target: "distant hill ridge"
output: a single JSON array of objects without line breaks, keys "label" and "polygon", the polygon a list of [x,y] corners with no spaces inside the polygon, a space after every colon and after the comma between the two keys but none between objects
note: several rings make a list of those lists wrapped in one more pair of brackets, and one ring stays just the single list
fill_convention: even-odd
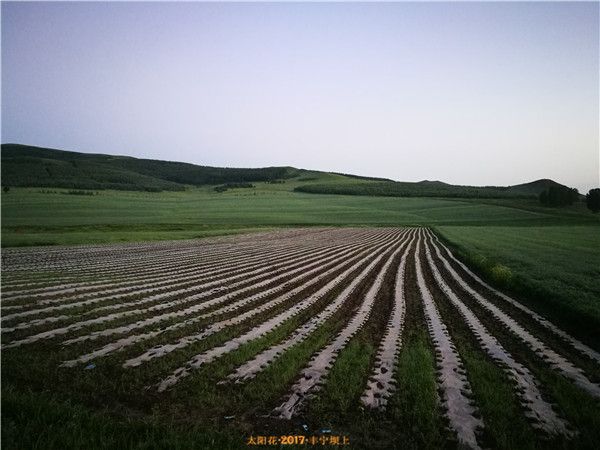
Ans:
[{"label": "distant hill ridge", "polygon": [[288,167],[244,168],[225,168],[202,166],[186,163],[99,154],[83,153],[16,144],[1,144],[2,174],[3,186],[28,187],[48,187],[96,190],[108,189],[144,191],[183,190],[188,186],[214,185],[228,183],[246,183],[293,179],[301,185],[295,187],[295,191],[309,193],[354,195],[452,197],[475,198],[498,198],[511,197],[532,198],[551,186],[563,186],[553,180],[543,179],[512,186],[458,186],[438,181],[398,182],[383,178],[370,177],[332,172],[320,172]]},{"label": "distant hill ridge", "polygon": [[88,189],[146,190],[150,191],[171,190],[184,190],[186,185],[204,185],[237,182],[255,182],[286,178],[296,175],[295,169],[287,167],[247,168],[224,168],[201,166],[186,163],[134,158],[132,157],[82,153],[15,144],[2,144],[2,185],[14,186],[55,187]]},{"label": "distant hill ridge", "polygon": [[528,183],[510,186],[475,186],[453,185],[439,181],[401,182],[394,181],[354,184],[338,184],[334,183],[320,184],[313,184],[297,187],[295,191],[319,194],[355,195],[404,197],[433,197],[456,198],[537,198],[541,192],[552,186],[564,186],[554,181],[546,178]]}]

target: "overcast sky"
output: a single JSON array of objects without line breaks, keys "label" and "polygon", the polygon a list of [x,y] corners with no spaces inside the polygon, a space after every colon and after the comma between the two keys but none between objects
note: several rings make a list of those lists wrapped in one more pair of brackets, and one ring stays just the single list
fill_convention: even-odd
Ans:
[{"label": "overcast sky", "polygon": [[476,185],[507,185],[548,177],[585,191],[599,183],[599,3],[440,3],[330,4],[124,3],[2,3],[2,141],[81,151],[183,161],[206,165],[249,167],[283,165],[416,181],[425,179]]}]

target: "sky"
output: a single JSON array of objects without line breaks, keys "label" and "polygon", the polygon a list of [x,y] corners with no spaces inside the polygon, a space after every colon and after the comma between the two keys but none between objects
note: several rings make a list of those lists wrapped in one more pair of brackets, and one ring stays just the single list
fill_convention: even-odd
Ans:
[{"label": "sky", "polygon": [[599,185],[599,3],[149,3],[1,3],[2,143],[19,143],[86,152],[115,154],[229,167],[289,166],[391,178],[406,181],[433,180],[472,185],[510,185],[547,177],[584,191]]}]

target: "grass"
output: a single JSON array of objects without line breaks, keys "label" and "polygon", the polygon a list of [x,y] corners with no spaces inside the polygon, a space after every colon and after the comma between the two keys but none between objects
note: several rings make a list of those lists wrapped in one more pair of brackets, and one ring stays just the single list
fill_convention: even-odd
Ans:
[{"label": "grass", "polygon": [[[153,193],[144,192],[102,191],[93,196],[62,195],[59,189],[46,194],[35,188],[14,188],[2,196],[2,246],[72,244],[193,238],[235,233],[275,227],[328,225],[335,226],[363,225],[382,226],[416,225],[439,226],[528,226],[584,224],[598,226],[600,218],[585,212],[581,206],[563,209],[542,208],[534,201],[494,202],[485,203],[431,198],[399,198],[305,194],[293,192],[293,188],[304,183],[296,178],[281,184],[255,183],[256,189],[233,189],[217,194],[211,187],[191,188],[185,191]],[[317,179],[335,179],[336,175],[328,174]]]},{"label": "grass", "polygon": [[390,402],[390,413],[394,422],[398,424],[397,442],[406,442],[406,448],[440,448],[443,444],[445,437],[441,431],[443,425],[441,420],[437,397],[435,360],[433,352],[428,343],[425,330],[420,330],[407,337],[399,358],[397,373],[398,385],[395,393]]},{"label": "grass", "polygon": [[42,393],[18,389],[11,385],[3,383],[2,396],[2,440],[4,449],[51,449],[80,448],[109,449],[113,448],[162,449],[215,448],[223,449],[238,448],[243,438],[241,434],[232,434],[231,429],[226,432],[199,425],[184,428],[148,417],[126,417],[106,411],[96,411],[65,399],[59,399],[50,393]]},{"label": "grass", "polygon": [[[256,187],[216,193],[210,186],[177,192],[141,192],[103,191],[93,196],[44,193],[34,188],[14,188],[2,196],[2,247],[197,238],[296,226],[385,226],[424,225],[434,227],[457,254],[482,276],[596,348],[600,347],[600,290],[597,281],[600,270],[600,218],[585,211],[581,205],[562,209],[543,208],[534,201],[497,199],[486,200],[318,195],[292,192],[303,183],[346,180],[334,174],[305,175],[279,184],[255,183]],[[241,362],[284,337],[309,316],[297,317],[201,370],[172,393],[159,398],[154,394],[140,395],[146,383],[156,382],[202,349],[231,337],[244,326],[219,334],[180,353],[125,374],[118,365],[124,356],[106,357],[93,372],[55,369],[60,361],[100,346],[101,341],[59,351],[46,343],[3,352],[2,435],[5,448],[110,448],[118,444],[123,448],[242,448],[248,435],[273,426],[268,420],[256,422],[237,415],[247,409],[262,415],[274,407],[316,350],[329,341],[342,324],[332,321],[286,353],[252,381],[240,386],[217,386],[213,383]],[[357,449],[384,442],[387,448],[439,448],[448,443],[438,399],[434,354],[419,309],[419,299],[413,292],[407,302],[407,322],[397,368],[397,387],[385,414],[365,413],[358,408],[357,399],[363,390],[367,370],[377,349],[378,337],[369,337],[373,322],[357,335],[340,354],[319,397],[310,403],[308,422],[317,427],[320,415],[341,430],[350,430]],[[506,374],[477,349],[466,329],[458,327],[458,344],[487,426],[486,442],[496,448],[536,447],[525,419],[511,420],[519,408]],[[597,405],[566,381],[547,370],[541,368],[535,373],[573,425],[580,429],[598,428]],[[590,446],[597,435],[587,431],[577,445]],[[302,433],[298,423],[283,432]],[[126,350],[133,357],[146,344]],[[223,415],[236,415],[232,423],[223,422]]]},{"label": "grass", "polygon": [[564,226],[522,227],[487,226],[483,227],[465,227],[443,226],[437,228],[462,258],[486,278],[504,290],[512,291],[536,311],[600,346],[597,331],[600,327],[600,286],[597,281],[600,276],[600,230],[599,226],[579,225]]}]

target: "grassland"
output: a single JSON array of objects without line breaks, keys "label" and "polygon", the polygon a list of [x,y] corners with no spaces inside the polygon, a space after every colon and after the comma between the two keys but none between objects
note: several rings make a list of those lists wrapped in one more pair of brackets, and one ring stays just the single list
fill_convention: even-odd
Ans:
[{"label": "grassland", "polygon": [[[99,191],[97,195],[87,196],[40,192],[39,188],[14,188],[2,196],[2,246],[18,246],[122,242],[205,237],[304,226],[430,226],[475,272],[595,348],[600,348],[600,293],[597,286],[600,248],[600,220],[580,206],[559,209],[545,208],[528,199],[461,200],[327,195],[294,192],[294,188],[311,182],[361,183],[340,175],[314,173],[278,184],[256,183],[254,189],[233,189],[218,194],[210,187],[189,187],[182,192],[145,192]],[[149,370],[122,376],[115,355],[92,371],[74,374],[57,368],[62,358],[77,355],[71,348],[53,355],[52,346],[42,343],[29,347],[26,355],[3,351],[3,443],[15,442],[14,448],[110,447],[119,441],[129,448],[188,448],[193,444],[218,448],[238,448],[249,433],[263,426],[239,416],[244,410],[263,411],[273,405],[281,391],[265,395],[274,386],[289,386],[315,350],[332,338],[345,319],[343,314],[295,348],[253,382],[227,391],[227,398],[215,383],[239,364],[292,331],[301,321],[295,318],[281,328],[199,371],[190,383],[162,397],[137,395],[165,372],[165,364],[148,365]],[[384,448],[435,448],[450,443],[443,416],[436,399],[435,352],[424,325],[418,293],[408,292],[404,346],[397,363],[399,387],[385,415],[367,415],[355,409],[364,376],[345,377],[353,367],[362,375],[373,362],[385,317],[375,315],[340,354],[323,391],[310,406],[311,412],[304,418],[312,430],[331,427],[337,430],[354,430],[353,441],[358,449],[378,443]],[[518,415],[519,403],[502,371],[483,353],[469,331],[451,308],[443,310],[470,377],[472,388],[488,427],[482,441],[492,448],[568,447],[564,441],[539,441],[529,423]],[[529,354],[515,338],[492,322],[486,325],[500,335],[503,344],[535,370],[535,374],[574,426],[585,431],[574,446],[586,449],[599,438],[593,430],[598,428],[596,404]],[[196,345],[168,362],[169,366],[185,363],[187,357],[235,336],[227,331]],[[524,317],[528,326],[565,354],[564,346]],[[596,381],[600,373],[583,359],[577,360]],[[75,349],[91,350],[99,345],[84,344]],[[236,414],[233,427],[223,417]],[[521,320],[524,316],[512,307],[511,314]],[[414,279],[414,262],[406,275]],[[390,309],[379,301],[376,310]],[[35,435],[27,430],[44,430]],[[438,302],[441,292],[433,292]]]},{"label": "grassland", "polygon": [[2,246],[70,244],[201,237],[260,227],[311,226],[327,225],[340,226],[364,225],[381,226],[389,225],[472,226],[488,225],[529,226],[559,224],[585,224],[596,225],[600,222],[581,206],[560,210],[539,207],[535,201],[492,201],[488,203],[429,198],[405,198],[323,195],[317,195],[293,192],[292,188],[307,183],[293,179],[283,184],[256,183],[255,189],[233,189],[217,194],[211,187],[191,188],[182,192],[146,193],[142,192],[100,191],[94,196],[68,195],[56,189],[49,193],[33,188],[14,188],[2,197]]}]

